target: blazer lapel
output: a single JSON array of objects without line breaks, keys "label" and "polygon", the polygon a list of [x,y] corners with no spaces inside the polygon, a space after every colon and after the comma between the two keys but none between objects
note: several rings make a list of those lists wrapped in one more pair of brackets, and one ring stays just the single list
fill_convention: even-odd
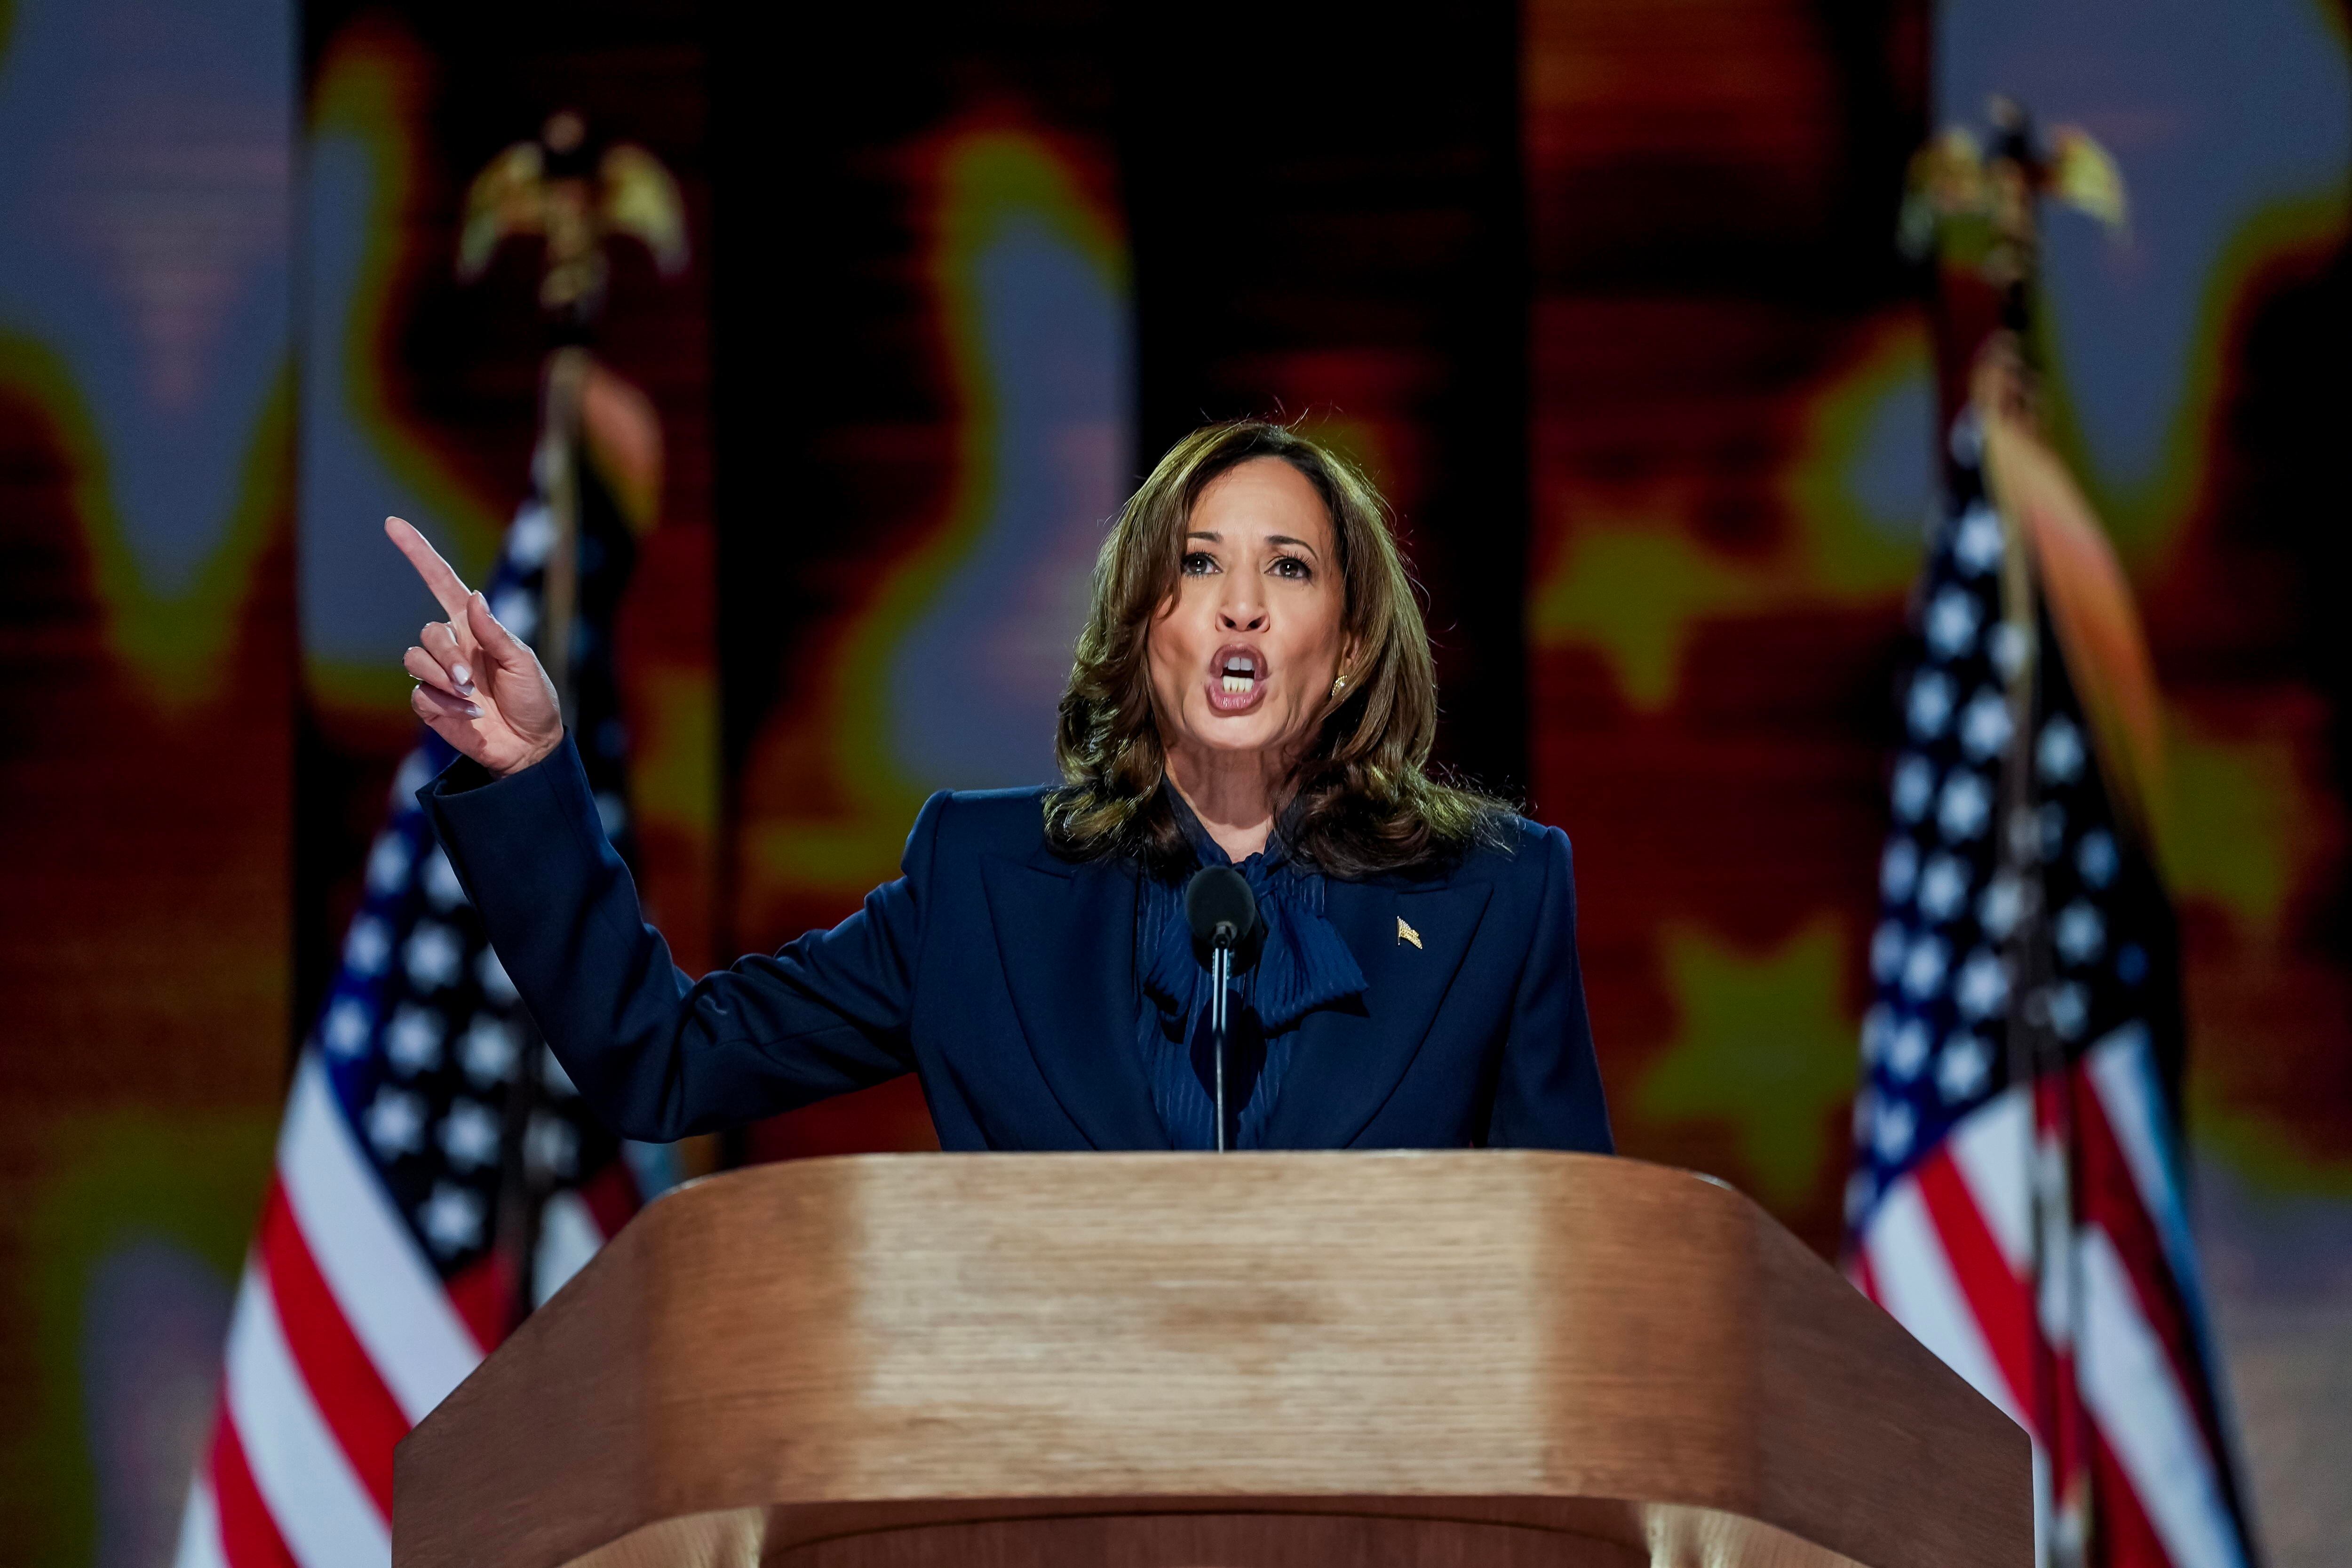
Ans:
[{"label": "blazer lapel", "polygon": [[[1416,1055],[1477,930],[1490,890],[1485,883],[1413,889],[1332,879],[1326,882],[1326,913],[1357,958],[1367,980],[1361,1013],[1325,1008],[1301,1021],[1293,1058],[1264,1135],[1265,1147],[1295,1149],[1345,1148],[1381,1109]],[[1418,946],[1404,938],[1399,921],[1411,926]]]},{"label": "blazer lapel", "polygon": [[1052,1092],[1082,1132],[1099,1150],[1156,1150],[1172,1146],[1156,1111],[1134,1041],[1138,1007],[1133,953],[1136,895],[1133,874],[1118,863],[1049,868],[986,857],[982,871],[994,933],[1020,1027]]}]

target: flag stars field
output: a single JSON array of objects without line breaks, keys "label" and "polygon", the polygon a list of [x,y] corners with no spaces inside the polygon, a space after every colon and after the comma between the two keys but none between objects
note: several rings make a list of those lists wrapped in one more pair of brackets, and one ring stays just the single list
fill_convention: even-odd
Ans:
[{"label": "flag stars field", "polygon": [[1965,863],[1952,855],[1940,853],[1930,860],[1921,879],[1917,895],[1918,907],[1923,916],[1939,924],[1949,921],[1964,908],[1969,889],[1969,868]]},{"label": "flag stars field", "polygon": [[2078,847],[2075,858],[2076,868],[2084,883],[2094,889],[2104,889],[2112,883],[2119,868],[2120,858],[2114,837],[2105,830],[2096,830],[2084,836]]},{"label": "flag stars field", "polygon": [[1983,763],[1998,755],[2007,746],[2012,728],[2006,695],[1998,689],[1986,689],[1970,700],[1961,718],[1960,734],[1963,749],[1973,762]]},{"label": "flag stars field", "polygon": [[463,887],[443,850],[436,844],[425,858],[420,879],[427,899],[436,910],[447,912],[467,902]]},{"label": "flag stars field", "polygon": [[1909,731],[1915,740],[1924,742],[1933,740],[1940,734],[1950,716],[1954,700],[1951,681],[1942,672],[1931,668],[1923,670],[1913,679],[1906,710]]},{"label": "flag stars field", "polygon": [[519,998],[519,994],[506,971],[492,950],[485,945],[478,957],[476,966],[478,982],[485,997],[494,1004],[502,1006],[512,1005]]},{"label": "flag stars field", "polygon": [[442,1123],[439,1139],[443,1151],[455,1167],[464,1171],[478,1171],[494,1164],[499,1156],[499,1119],[486,1106],[471,1100],[457,1100]]},{"label": "flag stars field", "polygon": [[382,973],[391,952],[391,939],[383,921],[372,915],[363,915],[354,920],[347,936],[344,951],[344,963],[358,975],[371,977]]},{"label": "flag stars field", "polygon": [[1925,758],[1914,755],[1906,757],[1897,764],[1893,777],[1891,796],[1894,812],[1898,820],[1907,823],[1916,822],[1924,816],[1936,792],[1936,776],[1934,768]]},{"label": "flag stars field", "polygon": [[1975,599],[1966,589],[1951,584],[1939,592],[1930,605],[1925,622],[1925,636],[1928,646],[1937,657],[1947,659],[1957,658],[1971,650],[1978,636],[1981,614]]},{"label": "flag stars field", "polygon": [[532,597],[517,591],[509,591],[495,596],[491,602],[491,612],[495,618],[519,638],[529,641],[538,628],[538,608]]},{"label": "flag stars field", "polygon": [[436,1184],[431,1196],[419,1211],[419,1225],[426,1239],[437,1253],[450,1255],[473,1248],[480,1238],[485,1207],[480,1198],[467,1189],[446,1183]]},{"label": "flag stars field", "polygon": [[2021,627],[2005,621],[1992,627],[1986,639],[1986,654],[1992,668],[2002,681],[2013,681],[2022,670],[2028,647],[2028,638]]},{"label": "flag stars field", "polygon": [[446,925],[430,921],[420,921],[409,937],[403,954],[404,966],[411,984],[425,993],[445,987],[457,979],[463,955],[461,946],[454,931]]},{"label": "flag stars field", "polygon": [[1910,897],[1918,872],[1918,853],[1916,846],[1907,837],[1893,839],[1885,848],[1881,860],[1880,885],[1883,899],[1891,903],[1900,904]]},{"label": "flag stars field", "polygon": [[366,1050],[370,1043],[373,1022],[372,1015],[365,1003],[355,997],[344,996],[335,1000],[328,1009],[320,1031],[323,1043],[329,1052],[339,1058],[352,1058]]},{"label": "flag stars field", "polygon": [[1959,1014],[1978,1022],[1999,1015],[2006,1004],[2009,984],[2006,967],[1993,952],[1980,948],[1962,965],[1953,997]]},{"label": "flag stars field", "polygon": [[459,1048],[460,1064],[468,1079],[478,1089],[506,1082],[513,1072],[518,1052],[512,1026],[492,1015],[486,1013],[478,1015],[460,1041]]},{"label": "flag stars field", "polygon": [[2006,940],[2015,925],[2022,910],[2022,889],[2015,875],[2003,873],[1992,879],[1979,901],[1978,921],[1986,936],[1997,942]]},{"label": "flag stars field", "polygon": [[397,833],[387,831],[379,835],[371,849],[366,870],[366,882],[371,890],[379,893],[388,893],[399,888],[408,874],[411,858],[410,848],[404,837]]},{"label": "flag stars field", "polygon": [[1979,504],[1962,517],[1952,542],[1952,559],[1961,572],[1971,577],[1982,577],[2000,564],[2004,551],[2000,520],[1990,505]]},{"label": "flag stars field", "polygon": [[1916,1000],[1923,1000],[1934,994],[1942,985],[1948,961],[1948,947],[1942,940],[1932,935],[1923,935],[1911,944],[1904,963],[1901,980],[1904,993]]},{"label": "flag stars field", "polygon": [[2062,962],[2071,967],[2090,963],[2099,956],[2105,942],[2105,922],[2095,908],[2085,900],[2076,900],[2062,910],[2055,923],[2053,933],[2054,944]]},{"label": "flag stars field", "polygon": [[1901,972],[1908,945],[1906,928],[1899,920],[1887,920],[1878,927],[1874,936],[1871,951],[1871,965],[1874,977],[1882,984],[1893,981]]},{"label": "flag stars field", "polygon": [[1893,1030],[1885,1053],[1886,1067],[1890,1074],[1899,1081],[1907,1081],[1916,1077],[1928,1057],[1930,1047],[1928,1027],[1921,1019],[1910,1018]]},{"label": "flag stars field", "polygon": [[1946,1045],[1937,1069],[1937,1084],[1942,1099],[1948,1102],[1969,1100],[1980,1093],[1990,1076],[1991,1062],[1990,1048],[1979,1037],[1963,1032],[1956,1034]]},{"label": "flag stars field", "polygon": [[378,1089],[365,1115],[367,1136],[381,1156],[390,1159],[419,1152],[423,1146],[425,1114],[422,1098],[413,1092],[387,1086]]},{"label": "flag stars field", "polygon": [[2036,768],[2043,782],[2062,784],[2073,783],[2079,776],[2085,758],[2080,732],[2063,715],[2056,715],[2044,725],[2036,747]]},{"label": "flag stars field", "polygon": [[2018,824],[2018,853],[2021,859],[2054,860],[2062,853],[2066,831],[2066,816],[2064,807],[2057,802],[2049,802],[2029,813],[2021,813]]},{"label": "flag stars field", "polygon": [[1979,774],[1966,771],[1955,773],[1945,784],[1937,805],[1937,824],[1948,839],[1966,842],[1982,834],[1992,807],[1991,789]]},{"label": "flag stars field", "polygon": [[444,1024],[439,1013],[408,1004],[399,1009],[386,1031],[384,1045],[386,1056],[395,1071],[409,1078],[440,1065]]},{"label": "flag stars field", "polygon": [[559,1177],[570,1176],[576,1170],[578,1159],[578,1136],[567,1121],[550,1117],[534,1117],[526,1136],[525,1159],[532,1169]]}]

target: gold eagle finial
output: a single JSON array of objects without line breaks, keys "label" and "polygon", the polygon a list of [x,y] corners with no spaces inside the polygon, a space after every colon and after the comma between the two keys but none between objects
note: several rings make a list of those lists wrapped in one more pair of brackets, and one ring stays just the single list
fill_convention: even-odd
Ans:
[{"label": "gold eagle finial", "polygon": [[592,318],[600,305],[608,272],[604,241],[623,236],[643,243],[664,276],[676,276],[688,259],[684,203],[675,178],[649,151],[628,142],[613,142],[591,165],[587,153],[587,128],[583,116],[568,109],[550,116],[538,139],[513,143],[484,167],[469,187],[457,256],[457,274],[468,282],[481,276],[505,240],[528,236],[541,236],[547,248],[540,291],[541,305],[550,311]]}]

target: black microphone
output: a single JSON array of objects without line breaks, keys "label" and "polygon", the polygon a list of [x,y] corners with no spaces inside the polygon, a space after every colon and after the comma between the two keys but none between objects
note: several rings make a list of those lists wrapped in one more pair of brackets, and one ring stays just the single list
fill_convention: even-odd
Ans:
[{"label": "black microphone", "polygon": [[1221,945],[1230,949],[1239,947],[1254,929],[1257,919],[1255,896],[1244,876],[1230,866],[1215,866],[1202,869],[1192,878],[1185,891],[1185,914],[1195,941],[1212,951]]},{"label": "black microphone", "polygon": [[1234,952],[1254,932],[1258,921],[1255,896],[1245,878],[1230,865],[1208,867],[1193,876],[1185,891],[1185,914],[1194,940],[1210,950],[1213,989],[1211,1017],[1214,1066],[1215,1149],[1226,1152],[1225,1071],[1228,1031],[1228,997]]}]

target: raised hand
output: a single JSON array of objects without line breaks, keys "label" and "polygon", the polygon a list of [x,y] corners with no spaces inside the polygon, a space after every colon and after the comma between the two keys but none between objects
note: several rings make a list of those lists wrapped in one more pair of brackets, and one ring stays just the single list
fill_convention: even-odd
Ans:
[{"label": "raised hand", "polygon": [[449,619],[428,624],[404,657],[404,668],[417,682],[410,704],[419,718],[452,746],[498,776],[511,774],[541,761],[561,742],[563,731],[559,698],[535,653],[492,616],[483,595],[471,591],[417,530],[398,517],[386,518],[385,533],[417,571]]}]

